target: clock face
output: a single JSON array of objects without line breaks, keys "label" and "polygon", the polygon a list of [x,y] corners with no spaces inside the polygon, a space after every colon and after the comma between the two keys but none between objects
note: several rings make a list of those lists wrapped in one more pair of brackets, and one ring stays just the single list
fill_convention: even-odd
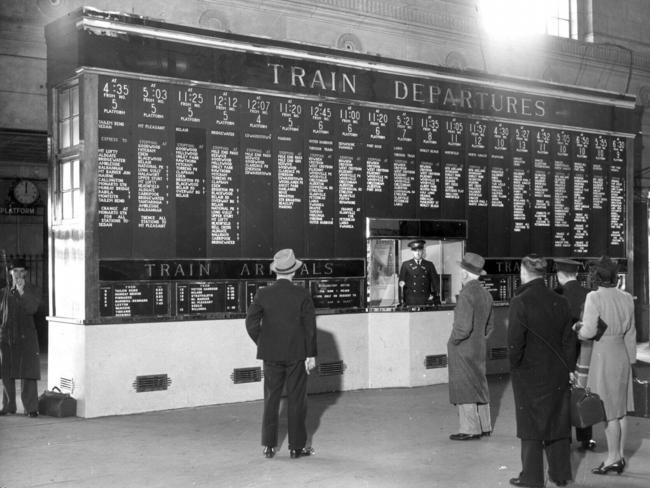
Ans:
[{"label": "clock face", "polygon": [[39,195],[39,191],[36,185],[32,181],[26,180],[21,180],[13,187],[13,196],[16,200],[18,202],[24,205],[29,205],[34,203],[38,199]]}]

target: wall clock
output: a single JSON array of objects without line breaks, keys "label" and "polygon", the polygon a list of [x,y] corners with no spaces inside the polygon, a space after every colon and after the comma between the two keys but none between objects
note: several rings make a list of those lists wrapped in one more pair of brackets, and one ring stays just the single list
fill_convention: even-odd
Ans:
[{"label": "wall clock", "polygon": [[32,181],[24,179],[20,179],[14,186],[12,190],[12,195],[15,200],[19,203],[23,205],[29,205],[33,204],[38,200],[39,196],[39,190],[35,183]]}]

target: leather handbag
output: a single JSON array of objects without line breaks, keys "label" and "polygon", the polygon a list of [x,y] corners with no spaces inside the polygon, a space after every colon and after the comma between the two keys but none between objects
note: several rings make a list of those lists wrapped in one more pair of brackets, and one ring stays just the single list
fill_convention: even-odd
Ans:
[{"label": "leather handbag", "polygon": [[571,389],[570,406],[571,423],[574,427],[581,428],[585,428],[606,420],[606,416],[603,403],[599,395],[591,392],[588,388],[584,388],[572,385]]},{"label": "leather handbag", "polygon": [[58,387],[53,387],[53,390],[47,390],[39,396],[38,402],[39,412],[42,415],[57,417],[63,417],[76,416],[77,401],[69,393],[62,393]]}]

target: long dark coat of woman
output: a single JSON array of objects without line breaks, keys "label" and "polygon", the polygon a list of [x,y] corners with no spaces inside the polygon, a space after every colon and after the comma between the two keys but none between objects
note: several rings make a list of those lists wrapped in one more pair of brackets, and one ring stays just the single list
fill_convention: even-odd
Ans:
[{"label": "long dark coat of woman", "polygon": [[486,375],[486,339],[493,329],[492,298],[478,280],[471,280],[465,284],[460,293],[455,311],[452,332],[448,344],[449,395],[451,404],[489,403],[489,393]]},{"label": "long dark coat of woman", "polygon": [[6,288],[0,289],[0,318],[6,317],[0,324],[0,377],[4,379],[40,379],[40,366],[38,338],[33,316],[37,312],[40,302],[40,294],[38,290],[26,283],[23,296],[19,295],[17,291]]},{"label": "long dark coat of woman", "polygon": [[[516,412],[517,437],[527,440],[554,440],[570,437],[569,390],[569,370],[566,366],[575,364],[575,341],[572,330],[572,319],[567,300],[547,287],[541,277],[529,282],[519,288],[510,304],[508,331],[509,357]],[[550,349],[549,345],[556,351],[557,355]]]}]

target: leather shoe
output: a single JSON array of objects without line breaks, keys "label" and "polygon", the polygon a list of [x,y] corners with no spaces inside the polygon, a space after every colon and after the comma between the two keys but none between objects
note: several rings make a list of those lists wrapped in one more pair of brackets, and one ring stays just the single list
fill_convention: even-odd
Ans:
[{"label": "leather shoe", "polygon": [[491,436],[492,431],[483,431],[481,434],[482,437],[487,436]]},{"label": "leather shoe", "polygon": [[29,412],[27,415],[28,417],[35,418],[39,416],[39,413],[36,411],[32,411],[34,412]]},{"label": "leather shoe", "polygon": [[263,452],[264,456],[267,458],[273,458],[275,454],[275,448],[271,446],[265,446]]},{"label": "leather shoe", "polygon": [[300,449],[290,449],[290,456],[292,459],[296,459],[301,457],[308,456],[314,454],[314,450],[311,448],[304,448]]},{"label": "leather shoe", "polygon": [[509,480],[509,483],[514,486],[532,488],[543,488],[545,484],[534,484],[526,483],[522,481],[518,478],[513,478]]},{"label": "leather shoe", "polygon": [[452,440],[464,441],[469,440],[476,440],[480,439],[482,435],[480,434],[470,434],[458,433],[456,434],[452,434],[448,437]]}]

